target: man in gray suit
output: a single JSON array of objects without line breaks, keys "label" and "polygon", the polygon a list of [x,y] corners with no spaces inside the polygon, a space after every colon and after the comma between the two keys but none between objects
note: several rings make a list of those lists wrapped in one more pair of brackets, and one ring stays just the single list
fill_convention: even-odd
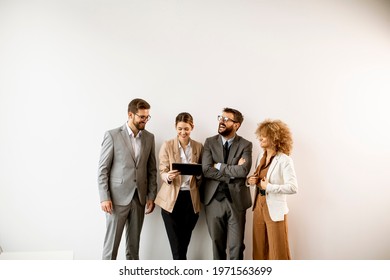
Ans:
[{"label": "man in gray suit", "polygon": [[222,114],[218,118],[219,123],[218,130],[218,135],[207,138],[204,145],[204,150],[202,158],[202,166],[205,179],[202,191],[208,229],[213,245],[213,253],[214,259],[219,260],[227,259],[227,248],[229,259],[233,260],[238,259],[242,260],[245,247],[244,242],[244,236],[246,217],[246,211],[251,205],[251,199],[250,192],[245,183],[246,179],[251,167],[252,161],[252,143],[236,134],[243,121],[243,116],[239,111],[231,108],[224,108]]},{"label": "man in gray suit", "polygon": [[155,152],[155,142],[154,135],[144,129],[151,116],[149,115],[150,105],[143,99],[133,99],[128,106],[128,121],[123,126],[106,132],[102,144],[98,172],[98,185],[102,211],[106,212],[106,232],[103,250],[103,259],[116,259],[123,231],[126,225],[126,259],[138,260],[140,236],[145,214],[153,212],[157,188],[157,172]]}]

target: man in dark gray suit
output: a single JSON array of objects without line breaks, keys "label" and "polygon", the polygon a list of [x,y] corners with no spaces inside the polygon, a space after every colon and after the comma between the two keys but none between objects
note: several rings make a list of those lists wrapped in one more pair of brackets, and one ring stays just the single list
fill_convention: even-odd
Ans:
[{"label": "man in dark gray suit", "polygon": [[150,105],[143,99],[133,99],[128,106],[128,121],[123,126],[106,132],[102,144],[98,172],[98,185],[102,211],[106,212],[106,232],[103,249],[103,259],[116,259],[123,231],[126,225],[126,259],[139,259],[139,248],[140,236],[145,214],[153,212],[157,188],[157,172],[155,152],[155,142],[154,135],[144,129],[151,116],[149,115]]},{"label": "man in dark gray suit", "polygon": [[219,260],[227,259],[227,248],[229,259],[243,259],[243,252],[245,248],[244,241],[244,236],[246,217],[246,211],[251,205],[251,199],[250,192],[245,183],[246,179],[251,167],[252,161],[252,143],[236,134],[243,121],[243,116],[239,111],[231,108],[224,108],[222,114],[218,118],[219,123],[218,130],[218,135],[207,138],[204,145],[204,150],[202,158],[202,166],[205,179],[202,191],[207,223],[210,236],[212,240],[214,259]]}]

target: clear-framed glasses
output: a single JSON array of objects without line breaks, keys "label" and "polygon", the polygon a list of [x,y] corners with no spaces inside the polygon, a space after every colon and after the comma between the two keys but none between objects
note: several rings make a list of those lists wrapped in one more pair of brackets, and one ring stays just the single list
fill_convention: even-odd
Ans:
[{"label": "clear-framed glasses", "polygon": [[145,116],[138,115],[136,112],[135,115],[137,115],[142,121],[146,121],[144,120],[149,121],[151,119],[151,115]]},{"label": "clear-framed glasses", "polygon": [[231,121],[234,123],[236,123],[238,122],[234,120],[227,117],[226,117],[219,115],[218,115],[217,119],[220,123],[222,121],[226,123],[226,122]]}]

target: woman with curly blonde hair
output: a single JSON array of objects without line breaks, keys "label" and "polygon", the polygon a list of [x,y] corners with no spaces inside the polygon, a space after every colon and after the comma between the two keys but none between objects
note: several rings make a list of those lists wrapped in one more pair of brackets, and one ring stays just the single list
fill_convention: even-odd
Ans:
[{"label": "woman with curly blonde hair", "polygon": [[282,259],[287,260],[291,259],[288,239],[287,214],[289,210],[287,205],[286,196],[297,192],[298,186],[295,172],[293,162],[290,156],[293,140],[288,126],[283,121],[266,119],[259,125],[255,132],[260,142],[260,146],[263,150],[262,157],[256,164],[256,172],[247,178],[247,185],[251,186],[256,188],[253,209],[253,259],[266,260]]}]

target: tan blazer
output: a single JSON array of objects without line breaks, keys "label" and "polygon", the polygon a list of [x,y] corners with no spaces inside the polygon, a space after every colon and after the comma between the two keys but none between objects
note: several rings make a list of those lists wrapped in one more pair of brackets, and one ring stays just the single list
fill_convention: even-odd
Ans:
[{"label": "tan blazer", "polygon": [[[168,184],[167,179],[167,172],[171,170],[171,165],[175,162],[181,162],[178,139],[174,138],[163,143],[159,153],[159,168],[162,184],[155,200],[155,203],[165,210],[171,213],[173,209],[180,190],[181,182],[181,176],[176,177],[171,184]],[[194,212],[199,214],[200,210],[200,204],[199,187],[203,176],[192,176],[190,183],[190,191]],[[190,143],[192,150],[192,162],[201,163],[201,160],[203,148],[202,144],[194,140],[190,139]]]}]

